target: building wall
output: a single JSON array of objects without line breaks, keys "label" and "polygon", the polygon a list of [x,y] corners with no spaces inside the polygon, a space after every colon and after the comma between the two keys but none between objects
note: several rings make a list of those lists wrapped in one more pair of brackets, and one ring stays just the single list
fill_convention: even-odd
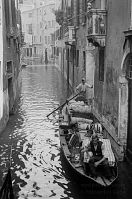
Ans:
[{"label": "building wall", "polygon": [[0,49],[0,122],[3,116],[3,41],[2,43],[3,39],[3,28],[2,23],[1,23],[3,19],[2,6],[2,1],[0,1],[0,44],[1,42]]},{"label": "building wall", "polygon": [[[2,50],[3,52],[1,56],[3,60],[1,66],[1,72],[2,72],[0,77],[2,82],[2,86],[1,91],[2,97],[1,101],[3,102],[1,105],[2,112],[2,116],[0,119],[0,132],[4,129],[6,125],[9,118],[9,114],[15,113],[14,112],[16,104],[16,103],[19,97],[19,94],[21,86],[21,77],[20,56],[20,33],[18,28],[17,27],[17,18],[15,6],[15,2],[14,1],[10,4],[9,20],[10,18],[8,26],[6,22],[7,18],[7,12],[5,15],[5,5],[3,0],[2,3],[2,11],[3,19],[1,20],[2,32],[3,34],[1,39],[1,43],[3,46]],[[11,27],[13,27],[13,35],[11,31]],[[12,63],[12,69],[8,66]],[[9,41],[9,37],[10,39],[10,44]]]}]

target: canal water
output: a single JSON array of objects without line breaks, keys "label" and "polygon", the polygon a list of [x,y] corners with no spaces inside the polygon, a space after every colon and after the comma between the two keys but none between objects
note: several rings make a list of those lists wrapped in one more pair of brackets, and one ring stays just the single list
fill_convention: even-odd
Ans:
[{"label": "canal water", "polygon": [[15,115],[11,116],[8,124],[4,132],[0,136],[0,186],[2,186],[4,177],[9,166],[10,155],[12,150],[11,161],[11,169],[14,192],[17,199],[32,199],[36,198],[49,199],[47,198],[56,199],[72,199],[97,198],[100,194],[102,198],[113,198],[117,197],[117,192],[116,188],[104,194],[104,190],[92,190],[75,182],[69,175],[61,154],[58,127],[58,113],[53,114],[49,118],[45,117],[60,104],[64,102],[67,96],[67,87],[60,74],[54,66],[49,65],[47,66],[28,66],[22,70],[22,89],[20,99],[17,106],[17,110]]}]

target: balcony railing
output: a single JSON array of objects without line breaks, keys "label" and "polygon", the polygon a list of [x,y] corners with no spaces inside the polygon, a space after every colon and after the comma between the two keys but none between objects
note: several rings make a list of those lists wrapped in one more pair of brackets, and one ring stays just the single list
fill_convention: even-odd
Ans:
[{"label": "balcony railing", "polygon": [[102,41],[100,40],[104,40],[106,35],[106,17],[107,15],[106,10],[94,9],[90,9],[87,14],[88,20],[87,37],[93,37],[97,39],[97,37],[99,41],[100,39],[99,43]]}]

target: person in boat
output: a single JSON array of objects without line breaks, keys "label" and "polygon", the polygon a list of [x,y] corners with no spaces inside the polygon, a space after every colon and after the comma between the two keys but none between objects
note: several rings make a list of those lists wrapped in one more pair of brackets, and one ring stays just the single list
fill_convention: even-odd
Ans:
[{"label": "person in boat", "polygon": [[72,135],[69,141],[69,147],[74,147],[79,146],[79,148],[82,144],[82,141],[80,135],[78,127],[78,123],[74,123],[76,124],[72,125],[71,130],[72,128]]},{"label": "person in boat", "polygon": [[85,82],[85,78],[82,78],[82,82],[77,86],[75,91],[77,92],[75,93],[80,92],[81,92],[81,95],[84,99],[85,104],[87,102],[86,97],[86,92],[88,88],[93,88],[93,86],[91,86]]},{"label": "person in boat", "polygon": [[91,151],[90,150],[89,145],[88,145],[84,147],[81,146],[80,148],[80,152],[81,160],[83,163],[85,172],[88,173],[89,173],[89,161],[90,159],[93,155]]},{"label": "person in boat", "polygon": [[91,140],[88,146],[88,152],[89,150],[92,154],[92,156],[90,157],[88,162],[89,166],[90,173],[92,177],[96,178],[97,176],[97,170],[98,166],[100,166],[104,168],[103,170],[104,172],[104,176],[108,179],[110,179],[112,175],[111,174],[110,168],[109,166],[108,159],[105,157],[104,152],[105,148],[104,144],[100,141],[97,134],[93,134],[91,138]]},{"label": "person in boat", "polygon": [[68,125],[70,125],[71,117],[71,115],[69,107],[69,102],[70,101],[66,100],[66,103],[63,109],[64,113],[64,121],[68,122]]}]

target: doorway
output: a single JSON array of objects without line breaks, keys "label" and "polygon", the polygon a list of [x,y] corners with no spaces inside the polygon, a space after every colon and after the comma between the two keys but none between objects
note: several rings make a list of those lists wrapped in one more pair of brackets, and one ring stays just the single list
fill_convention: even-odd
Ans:
[{"label": "doorway", "polygon": [[9,113],[13,112],[12,111],[14,101],[13,96],[14,98],[13,93],[13,82],[12,78],[9,78],[8,81],[8,90],[9,104]]}]

